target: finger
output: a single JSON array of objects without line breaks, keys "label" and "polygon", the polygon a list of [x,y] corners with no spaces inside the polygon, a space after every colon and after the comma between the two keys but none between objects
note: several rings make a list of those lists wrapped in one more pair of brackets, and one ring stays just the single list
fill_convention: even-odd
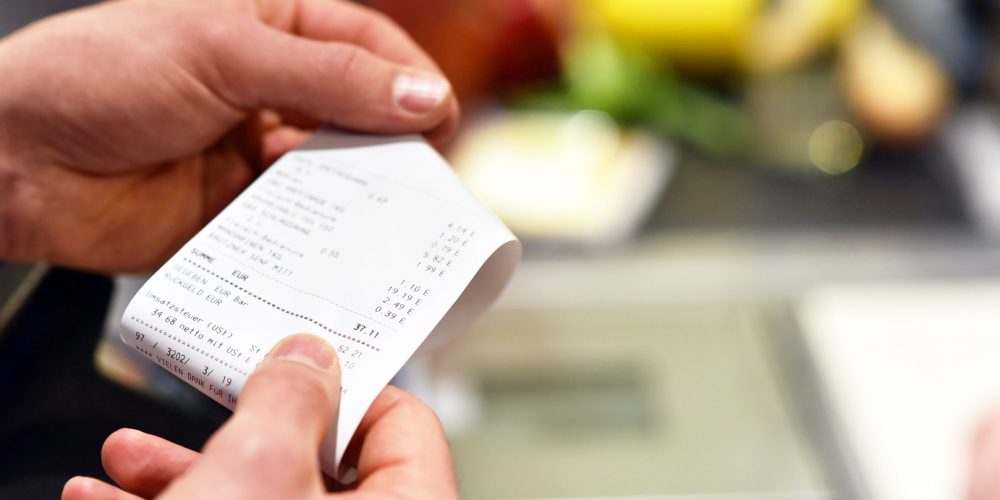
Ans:
[{"label": "finger", "polygon": [[[335,352],[327,342],[319,337],[307,334],[298,334],[287,337],[280,342],[251,376],[241,394],[234,416],[227,427],[253,426],[258,434],[262,429],[268,433],[298,436],[294,444],[299,446],[314,454],[339,406],[340,383],[339,365]],[[218,436],[223,438],[228,429],[224,429]],[[206,454],[212,449],[206,448]]]},{"label": "finger", "polygon": [[270,131],[263,137],[262,146],[262,158],[265,166],[269,166],[286,153],[298,147],[308,139],[311,133],[295,127],[281,126]]},{"label": "finger", "polygon": [[429,55],[396,23],[384,14],[364,6],[337,0],[300,0],[295,21],[295,32],[307,38],[329,41],[340,41],[358,45],[387,60],[436,72],[440,71]]},{"label": "finger", "polygon": [[[280,342],[249,378],[241,393],[234,415],[207,443],[202,456],[184,476],[170,485],[163,495],[172,498],[212,497],[301,498],[318,490],[322,486],[318,454],[319,446],[337,411],[340,391],[340,371],[335,352],[327,342],[313,335],[299,334],[288,337]],[[219,477],[228,479],[220,483]]]},{"label": "finger", "polygon": [[389,61],[355,45],[338,42],[322,42],[295,36],[260,25],[245,29],[242,37],[216,36],[209,45],[216,48],[214,55],[218,58],[213,66],[221,73],[207,79],[211,87],[234,105],[243,109],[271,108],[304,114],[320,121],[352,129],[382,133],[422,132],[433,129],[446,120],[452,109],[452,91],[449,83],[439,74]]},{"label": "finger", "polygon": [[[394,21],[384,14],[368,7],[347,2],[324,0],[301,0],[296,21],[296,32],[303,36],[320,40],[335,40],[355,44],[391,61],[423,69],[440,74],[441,70],[430,56]],[[457,98],[452,94],[446,103],[447,111],[443,120],[425,134],[430,142],[440,148],[451,139],[458,127],[461,111]]]},{"label": "finger", "polygon": [[229,142],[235,142],[241,156],[246,159],[246,164],[252,167],[253,174],[260,173],[272,164],[281,156],[302,144],[320,124],[314,120],[297,113],[280,113],[267,109],[257,111],[239,127],[228,135],[215,149],[223,148]]},{"label": "finger", "polygon": [[[347,2],[326,0],[300,0],[296,18],[296,31],[303,36],[320,40],[342,41],[360,46],[390,61],[423,69],[440,74],[440,70],[431,57],[396,23],[386,15],[367,7]],[[443,120],[426,134],[429,141],[440,148],[451,139],[457,129],[460,118],[460,107],[453,93],[446,104],[447,111]]]},{"label": "finger", "polygon": [[995,500],[1000,499],[1000,411],[978,428],[975,438],[969,496],[969,500]]},{"label": "finger", "polygon": [[61,497],[64,500],[139,500],[140,498],[99,480],[88,477],[78,476],[70,479],[64,486]]},{"label": "finger", "polygon": [[425,133],[425,136],[430,143],[439,149],[441,149],[453,139],[458,129],[460,118],[460,106],[457,99],[451,99],[449,103],[449,110],[446,118],[433,129]]},{"label": "finger", "polygon": [[204,186],[201,225],[206,224],[234,200],[254,179],[263,164],[263,159],[259,156],[262,145],[257,144],[257,157],[249,160],[243,151],[246,147],[239,144],[237,138],[231,136],[205,151],[201,158],[203,177],[202,181]]},{"label": "finger", "polygon": [[444,433],[439,420],[433,411],[415,397],[393,386],[388,386],[376,399],[362,421],[352,445],[360,445],[358,464],[359,482],[358,493],[390,497],[439,498],[458,498],[451,456]]},{"label": "finger", "polygon": [[161,438],[132,429],[120,429],[109,436],[102,449],[102,461],[105,471],[122,489],[139,496],[149,498],[157,495],[191,466],[201,454]]}]

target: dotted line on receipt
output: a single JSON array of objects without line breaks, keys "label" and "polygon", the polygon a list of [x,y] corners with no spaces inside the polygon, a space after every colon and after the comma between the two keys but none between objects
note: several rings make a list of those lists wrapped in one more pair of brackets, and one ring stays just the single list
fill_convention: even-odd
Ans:
[{"label": "dotted line on receipt", "polygon": [[[314,297],[346,311],[355,314],[381,326],[393,332],[398,331],[394,327],[385,323],[378,319],[354,310],[320,295],[300,289],[286,282],[261,272],[257,272],[260,276],[300,293]],[[220,250],[219,253],[222,257],[240,265],[245,266],[254,270],[254,266],[229,256]],[[214,245],[208,244],[207,247],[218,248]]]},{"label": "dotted line on receipt", "polygon": [[329,327],[313,318],[284,308],[250,291],[226,278],[221,276],[213,271],[184,256],[183,260],[233,287],[271,307],[290,316],[310,322],[332,334],[352,341],[378,352],[381,349],[361,340],[344,334]]},{"label": "dotted line on receipt", "polygon": [[171,334],[166,331],[147,322],[139,319],[131,315],[131,319],[139,324],[151,329],[205,356],[245,376],[249,376],[246,371],[236,367],[221,359],[209,353],[204,350],[189,343]]}]

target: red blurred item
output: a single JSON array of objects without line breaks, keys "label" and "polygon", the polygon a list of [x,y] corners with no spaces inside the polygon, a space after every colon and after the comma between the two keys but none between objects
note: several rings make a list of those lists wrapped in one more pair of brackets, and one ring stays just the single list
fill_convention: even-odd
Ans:
[{"label": "red blurred item", "polygon": [[[557,78],[560,72],[558,45],[560,28],[556,26],[550,9],[538,10],[530,0],[428,0],[417,2],[410,0],[370,0],[369,5],[387,14],[402,26],[438,63],[451,81],[464,107],[472,107],[485,98],[523,85]],[[561,10],[569,13],[568,5]]]}]

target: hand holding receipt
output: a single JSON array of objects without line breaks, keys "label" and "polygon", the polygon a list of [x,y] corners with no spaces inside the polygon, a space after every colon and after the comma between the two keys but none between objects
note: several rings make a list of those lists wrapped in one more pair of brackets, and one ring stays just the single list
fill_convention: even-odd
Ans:
[{"label": "hand holding receipt", "polygon": [[520,254],[520,244],[501,222],[475,199],[436,152],[418,137],[384,138],[319,131],[305,146],[284,156],[172,257],[133,298],[123,317],[122,340],[224,406],[233,407],[248,376],[274,345],[288,335],[302,330],[322,336],[337,350],[343,379],[340,411],[324,441],[321,460],[325,471],[339,477],[350,476],[340,464],[349,441],[373,399],[429,335],[433,342],[463,330],[495,299],[511,276]]}]

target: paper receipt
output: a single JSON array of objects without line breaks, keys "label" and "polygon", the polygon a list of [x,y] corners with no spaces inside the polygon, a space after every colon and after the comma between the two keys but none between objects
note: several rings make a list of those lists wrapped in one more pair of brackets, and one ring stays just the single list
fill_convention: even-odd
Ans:
[{"label": "paper receipt", "polygon": [[342,397],[339,415],[332,423],[320,455],[324,471],[341,478],[349,473],[339,469],[345,449],[371,402],[423,342],[436,342],[462,331],[493,302],[509,279],[522,251],[513,234],[467,190],[443,159],[418,136],[387,138],[321,131],[301,148],[283,156],[155,273],[130,302],[121,321],[124,342],[208,396],[232,410],[247,378],[275,344],[292,333],[307,332],[323,336],[336,348],[342,368]]}]

